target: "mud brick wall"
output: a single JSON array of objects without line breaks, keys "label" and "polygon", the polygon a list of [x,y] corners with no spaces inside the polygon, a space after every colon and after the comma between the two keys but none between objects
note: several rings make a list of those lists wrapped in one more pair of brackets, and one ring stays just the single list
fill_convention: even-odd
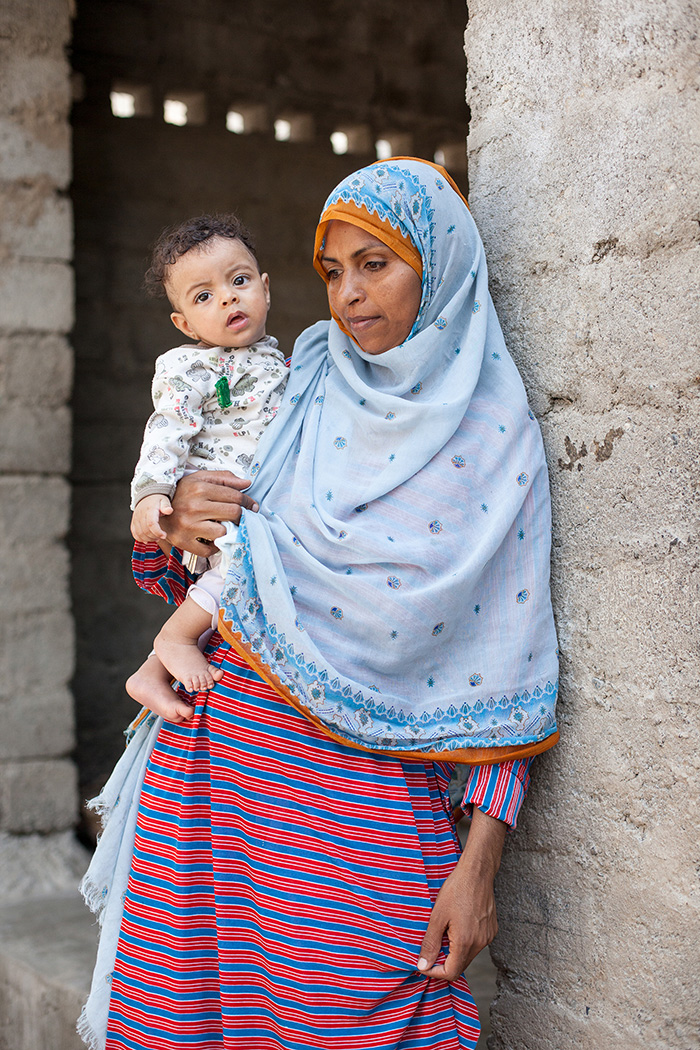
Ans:
[{"label": "mud brick wall", "polygon": [[65,52],[72,31],[66,0],[45,0],[40,21],[33,16],[34,5],[26,0],[9,0],[0,10],[0,557],[3,595],[0,610],[0,832],[47,833],[70,829],[76,818],[76,770],[69,755],[74,743],[73,703],[68,686],[73,667],[73,633],[68,580],[69,564],[65,540],[69,522],[70,413],[67,404],[71,391],[72,353],[67,336],[73,324],[72,225],[67,190],[71,175],[70,132],[70,71]]}]

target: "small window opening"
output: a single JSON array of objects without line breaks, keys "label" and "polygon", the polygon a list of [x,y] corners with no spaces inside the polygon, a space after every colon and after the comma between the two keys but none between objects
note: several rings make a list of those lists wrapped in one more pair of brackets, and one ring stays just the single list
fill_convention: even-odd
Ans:
[{"label": "small window opening", "polygon": [[314,127],[313,118],[307,114],[283,114],[274,121],[274,132],[276,141],[305,142],[313,141],[314,135]]},{"label": "small window opening", "polygon": [[335,130],[330,137],[331,145],[334,153],[341,155],[352,153],[363,153],[372,151],[372,139],[369,127],[365,125],[355,125],[353,126],[343,126]]},{"label": "small window opening", "polygon": [[387,139],[378,139],[375,143],[376,156],[378,160],[385,160],[392,156],[391,142]]},{"label": "small window opening", "polygon": [[235,134],[249,134],[255,132],[267,131],[268,126],[268,118],[266,106],[257,104],[238,104],[230,108],[226,116],[226,129]]},{"label": "small window opening", "polygon": [[274,127],[275,139],[278,141],[289,141],[291,138],[291,124],[288,120],[282,119],[277,119],[274,123]]},{"label": "small window opening", "polygon": [[435,151],[434,158],[435,163],[439,164],[449,171],[464,175],[466,174],[466,144],[463,142],[444,144]]},{"label": "small window opening", "polygon": [[385,160],[393,156],[409,156],[412,152],[412,139],[410,134],[398,132],[393,133],[388,133],[383,137],[375,141],[375,147],[376,155],[378,160]]},{"label": "small window opening", "polygon": [[164,99],[163,108],[163,118],[166,123],[178,126],[193,125],[203,125],[206,121],[206,106],[204,94],[199,92],[189,93],[172,94]]},{"label": "small window opening", "polygon": [[348,135],[341,131],[335,131],[330,136],[331,145],[334,153],[338,155],[343,155],[349,153],[349,142]]},{"label": "small window opening", "polygon": [[226,128],[231,132],[237,134],[243,134],[246,130],[243,114],[238,111],[231,110],[226,113]]},{"label": "small window opening", "polygon": [[110,100],[112,112],[114,116],[122,118],[129,118],[135,116],[135,101],[134,97],[131,93],[114,91],[110,93]]},{"label": "small window opening", "polygon": [[151,92],[148,86],[132,84],[127,82],[118,81],[113,83],[110,95],[110,103],[113,116],[121,118],[130,118],[140,116],[152,116],[152,101]]}]

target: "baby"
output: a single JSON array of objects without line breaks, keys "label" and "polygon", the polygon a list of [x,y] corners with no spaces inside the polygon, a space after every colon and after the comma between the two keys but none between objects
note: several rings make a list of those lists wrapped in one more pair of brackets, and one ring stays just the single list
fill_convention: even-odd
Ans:
[{"label": "baby", "polygon": [[[204,215],[165,231],[157,241],[146,280],[149,288],[166,294],[172,306],[171,321],[185,336],[197,342],[174,348],[158,358],[152,389],[154,412],[147,423],[141,452],[132,483],[132,535],[143,543],[168,539],[159,518],[172,513],[170,500],[181,477],[194,471],[227,469],[246,477],[259,437],[278,409],[289,373],[276,340],[264,334],[270,302],[268,275],[260,272],[249,233],[234,215]],[[221,557],[218,553],[155,639],[154,653],[126,683],[127,692],[140,703],[171,721],[182,722],[194,712],[170,687],[171,678],[178,679],[189,693],[209,689],[223,676],[220,668],[212,668],[197,645],[201,635],[216,622],[223,579],[217,567]]]}]

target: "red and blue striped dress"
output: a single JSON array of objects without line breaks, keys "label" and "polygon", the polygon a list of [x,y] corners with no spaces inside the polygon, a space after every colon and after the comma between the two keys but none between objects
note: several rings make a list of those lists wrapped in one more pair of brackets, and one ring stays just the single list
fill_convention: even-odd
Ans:
[{"label": "red and blue striped dress", "polygon": [[[459,849],[447,790],[451,764],[407,762],[352,749],[330,739],[274,693],[216,634],[210,643],[211,659],[226,671],[214,690],[198,697],[195,715],[187,725],[165,725],[153,750],[142,793],[134,855],[112,983],[107,1048],[125,1050],[459,1050],[475,1047],[479,1031],[477,1012],[465,978],[451,984],[420,976],[414,966],[439,886],[457,861]],[[529,760],[473,769],[464,800],[513,825],[527,786]],[[177,556],[167,560],[148,545],[135,552],[135,574],[140,585],[172,601],[181,601],[187,581]]]}]

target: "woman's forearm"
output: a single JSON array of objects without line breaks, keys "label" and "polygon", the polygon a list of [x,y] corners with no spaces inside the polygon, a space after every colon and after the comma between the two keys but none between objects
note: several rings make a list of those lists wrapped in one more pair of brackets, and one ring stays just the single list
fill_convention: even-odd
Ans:
[{"label": "woman's forearm", "polygon": [[474,805],[467,841],[457,866],[464,870],[469,869],[474,877],[492,885],[499,868],[507,827],[504,822],[486,814]]}]

